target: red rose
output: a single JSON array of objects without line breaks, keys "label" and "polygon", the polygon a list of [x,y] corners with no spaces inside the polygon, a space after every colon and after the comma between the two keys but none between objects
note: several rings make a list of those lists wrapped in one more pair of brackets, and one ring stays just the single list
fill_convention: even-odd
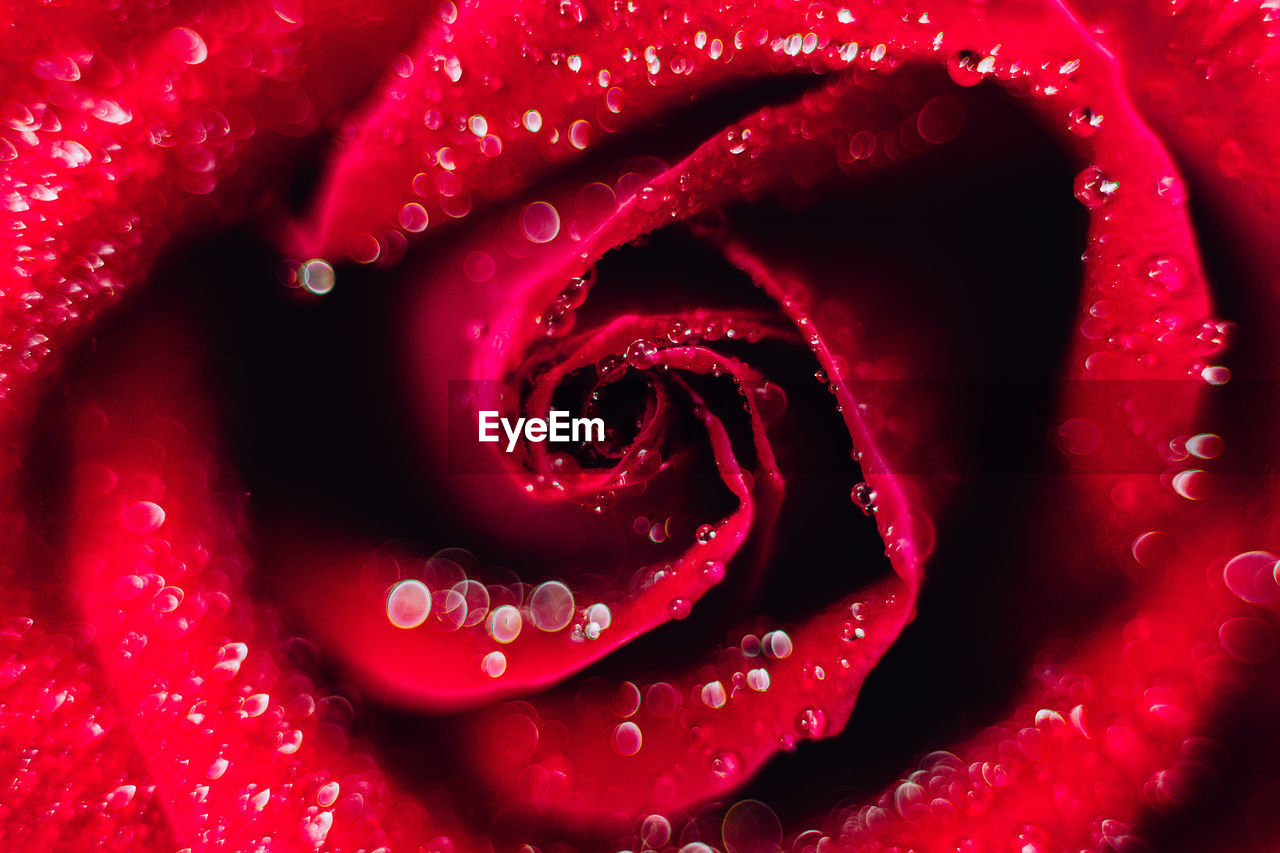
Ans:
[{"label": "red rose", "polygon": [[[223,4],[30,6],[8,12],[0,141],[8,249],[0,373],[5,607],[0,616],[0,838],[5,849],[607,849],[1075,851],[1275,844],[1271,674],[1280,583],[1268,388],[1276,207],[1273,12],[1193,4],[1109,9],[1042,4],[647,6],[640,4],[380,5],[244,1]],[[476,441],[478,417],[545,417],[552,407],[603,421],[604,435],[567,443]]]}]

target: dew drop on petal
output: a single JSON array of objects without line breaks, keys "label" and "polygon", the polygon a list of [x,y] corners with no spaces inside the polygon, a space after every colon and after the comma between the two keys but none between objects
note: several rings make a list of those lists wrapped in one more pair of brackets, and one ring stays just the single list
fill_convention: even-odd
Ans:
[{"label": "dew drop on petal", "polygon": [[1203,433],[1190,437],[1186,442],[1186,447],[1189,453],[1198,458],[1207,460],[1217,458],[1222,452],[1224,448],[1224,442],[1220,436],[1210,433]]},{"label": "dew drop on petal", "polygon": [[870,515],[876,511],[876,501],[877,493],[867,482],[859,482],[851,489],[850,496],[853,503],[859,507],[865,515]]},{"label": "dew drop on petal", "polygon": [[560,229],[560,217],[555,207],[546,202],[538,201],[527,205],[521,215],[521,226],[524,236],[531,242],[538,244],[548,243],[556,238]]},{"label": "dew drop on petal", "polygon": [[496,641],[500,643],[509,643],[515,640],[521,632],[523,620],[519,609],[511,605],[502,605],[491,612],[486,625],[488,634]]},{"label": "dew drop on petal", "polygon": [[426,229],[428,225],[428,214],[421,204],[412,201],[402,206],[398,216],[400,224],[407,232],[418,233]]},{"label": "dew drop on petal", "polygon": [[758,692],[764,692],[769,689],[771,682],[770,676],[767,670],[762,668],[758,668],[747,671],[747,686],[752,690]]},{"label": "dew drop on petal", "polygon": [[717,777],[723,779],[729,779],[737,776],[741,769],[741,762],[737,754],[729,750],[721,750],[714,753],[710,759],[710,770]]},{"label": "dew drop on petal", "polygon": [[431,610],[431,592],[421,580],[410,579],[399,582],[391,589],[386,602],[386,610],[389,622],[397,628],[410,629],[420,626],[425,621]]},{"label": "dew drop on petal", "polygon": [[694,841],[684,845],[679,849],[678,853],[717,853],[714,848],[702,842]]},{"label": "dew drop on petal", "polygon": [[867,129],[853,134],[850,138],[848,145],[849,154],[856,161],[866,160],[874,154],[877,144],[877,139],[875,134]]},{"label": "dew drop on petal", "polygon": [[719,681],[713,681],[703,686],[701,693],[701,699],[704,705],[708,707],[718,709],[724,707],[727,702],[727,695],[723,684]]},{"label": "dew drop on petal", "polygon": [[825,729],[826,718],[824,712],[814,707],[805,707],[798,715],[796,721],[796,730],[806,736],[814,739],[821,737]]},{"label": "dew drop on petal", "polygon": [[703,524],[698,527],[695,533],[695,539],[698,544],[708,544],[716,538],[716,531],[715,527],[709,524]]},{"label": "dew drop on petal", "polygon": [[208,57],[208,48],[203,38],[195,31],[189,28],[179,26],[171,30],[165,38],[165,48],[176,58],[187,65],[197,65],[203,63]]},{"label": "dew drop on petal", "polygon": [[490,597],[487,587],[478,581],[467,579],[456,583],[452,590],[458,593],[462,598],[465,605],[465,617],[462,623],[462,627],[472,627],[481,623],[487,615],[490,604]]},{"label": "dew drop on petal", "polygon": [[336,801],[340,792],[340,783],[336,781],[330,781],[319,788],[316,797],[317,805],[323,808],[327,808],[333,805]]},{"label": "dew drop on petal", "polygon": [[156,503],[149,501],[138,501],[129,505],[124,512],[122,523],[126,531],[139,535],[154,532],[164,524],[166,517],[164,509]]},{"label": "dew drop on petal", "polygon": [[491,678],[497,678],[501,676],[505,673],[507,666],[507,660],[504,653],[500,651],[492,651],[484,656],[481,662],[481,669],[484,674]]},{"label": "dew drop on petal", "polygon": [[1265,607],[1273,605],[1280,599],[1280,587],[1277,583],[1276,575],[1280,568],[1280,560],[1274,554],[1264,551],[1252,551],[1239,554],[1229,560],[1223,570],[1224,583],[1232,593],[1245,602]]},{"label": "dew drop on petal", "polygon": [[670,822],[663,815],[653,814],[645,818],[641,825],[640,835],[645,847],[650,849],[661,850],[670,840],[672,829]]},{"label": "dew drop on petal", "polygon": [[1144,292],[1153,297],[1162,297],[1182,290],[1186,284],[1186,278],[1177,262],[1169,258],[1159,257],[1151,259],[1147,266],[1147,281],[1144,286]]},{"label": "dew drop on petal", "polygon": [[681,704],[680,692],[672,685],[666,682],[658,682],[649,687],[645,695],[645,705],[649,713],[658,718],[664,718],[669,717],[679,709]]},{"label": "dew drop on petal", "polygon": [[536,627],[543,631],[552,632],[562,630],[572,621],[575,607],[573,592],[560,581],[548,581],[538,586],[530,596],[529,605],[531,620]]},{"label": "dew drop on petal", "polygon": [[1086,105],[1073,109],[1069,115],[1068,128],[1076,135],[1082,137],[1088,137],[1096,133],[1103,120],[1102,114],[1096,112]]},{"label": "dew drop on petal", "polygon": [[685,619],[690,615],[692,608],[692,604],[688,599],[682,598],[677,598],[670,601],[668,609],[672,618],[679,620]]},{"label": "dew drop on petal", "polygon": [[722,826],[722,837],[726,853],[780,853],[783,836],[780,820],[770,807],[757,800],[744,800],[731,807],[725,815]]},{"label": "dew drop on petal", "polygon": [[538,110],[530,109],[523,114],[522,121],[523,125],[529,132],[536,133],[542,128],[542,118]]},{"label": "dew drop on petal", "polygon": [[649,369],[658,363],[659,349],[657,343],[644,339],[637,339],[628,346],[625,353],[625,359],[630,366],[637,369]]},{"label": "dew drop on petal", "polygon": [[1173,476],[1171,483],[1173,490],[1182,497],[1191,500],[1201,500],[1208,496],[1209,480],[1208,473],[1200,469],[1188,469],[1179,472]]},{"label": "dew drop on petal", "polygon": [[449,631],[458,630],[468,621],[468,607],[466,598],[460,591],[451,588],[435,594],[437,603],[435,609],[436,617],[441,625]]},{"label": "dew drop on petal", "polygon": [[591,127],[590,123],[584,120],[577,120],[572,123],[568,130],[568,138],[571,145],[576,149],[581,150],[586,148],[590,141],[591,131]]},{"label": "dew drop on petal", "polygon": [[1248,663],[1260,663],[1266,661],[1274,654],[1277,643],[1275,629],[1270,625],[1255,617],[1236,617],[1224,621],[1219,628],[1219,641],[1228,654],[1240,661]]},{"label": "dew drop on petal", "polygon": [[916,120],[917,130],[923,140],[931,144],[942,144],[950,141],[958,135],[964,124],[964,108],[958,99],[949,95],[935,96],[921,107]]},{"label": "dew drop on petal", "polygon": [[1172,536],[1164,531],[1154,530],[1143,533],[1135,538],[1131,546],[1131,552],[1135,560],[1141,565],[1148,568],[1160,568],[1166,565],[1173,555],[1176,545]]},{"label": "dew drop on petal", "polygon": [[1101,207],[1111,200],[1118,187],[1118,182],[1110,179],[1096,166],[1091,166],[1078,173],[1074,183],[1074,189],[1075,197],[1087,208],[1093,210]]},{"label": "dew drop on petal", "polygon": [[638,725],[631,721],[625,721],[614,728],[612,735],[612,742],[613,748],[619,755],[628,756],[634,756],[641,748],[643,740],[642,732]]},{"label": "dew drop on petal", "polygon": [[587,608],[585,612],[588,636],[594,632],[595,636],[610,627],[612,623],[612,615],[609,607],[602,603],[596,603]]},{"label": "dew drop on petal", "polygon": [[637,685],[630,681],[621,683],[615,696],[614,705],[614,711],[617,715],[625,718],[633,716],[640,708],[642,701],[641,693]]},{"label": "dew drop on petal", "polygon": [[784,631],[778,630],[765,634],[761,642],[763,650],[768,657],[775,659],[785,659],[793,653],[793,645],[789,636]]},{"label": "dew drop on petal", "polygon": [[313,259],[303,263],[298,269],[297,280],[306,290],[314,294],[321,295],[328,293],[334,288],[335,278],[333,267],[325,261],[320,259]]},{"label": "dew drop on petal", "polygon": [[1217,365],[1211,365],[1203,368],[1201,372],[1201,376],[1205,382],[1212,386],[1220,386],[1226,384],[1230,379],[1231,373],[1228,367]]},{"label": "dew drop on petal", "polygon": [[963,50],[955,53],[948,57],[947,66],[947,71],[953,82],[960,86],[967,87],[976,85],[982,81],[985,75],[979,68],[982,59],[975,51]]}]

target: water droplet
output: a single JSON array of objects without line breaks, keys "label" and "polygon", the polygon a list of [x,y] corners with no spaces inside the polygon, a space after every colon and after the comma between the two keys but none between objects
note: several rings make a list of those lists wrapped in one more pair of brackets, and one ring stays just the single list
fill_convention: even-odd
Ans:
[{"label": "water droplet", "polygon": [[963,127],[965,119],[964,107],[958,99],[949,95],[940,95],[932,98],[922,106],[916,117],[916,129],[922,139],[929,144],[937,145],[949,142],[957,136]]},{"label": "water droplet", "polygon": [[816,707],[806,707],[797,715],[796,726],[798,732],[805,736],[816,739],[822,736],[826,722],[825,713]]},{"label": "water droplet", "polygon": [[561,292],[556,301],[570,309],[577,309],[584,304],[590,292],[591,276],[573,277]]},{"label": "water droplet", "polygon": [[789,636],[782,629],[766,633],[761,640],[761,645],[767,657],[780,660],[788,658],[793,653],[793,645]]},{"label": "water droplet", "polygon": [[555,207],[546,202],[539,201],[532,203],[525,207],[521,217],[521,225],[524,236],[531,242],[538,244],[548,243],[556,238],[560,229],[560,217]]},{"label": "water droplet", "polygon": [[427,618],[431,610],[432,599],[430,590],[423,581],[411,579],[399,582],[391,589],[386,601],[386,613],[391,624],[402,629],[411,629],[420,626]]},{"label": "water droplet", "polygon": [[585,612],[586,622],[584,629],[585,636],[589,639],[595,639],[599,637],[600,633],[609,628],[612,620],[612,615],[609,607],[602,603],[598,603],[590,606]]},{"label": "water droplet", "polygon": [[1227,562],[1223,571],[1224,582],[1231,592],[1246,602],[1265,607],[1273,606],[1280,598],[1280,586],[1277,582],[1280,574],[1280,560],[1274,554],[1264,551],[1251,551],[1238,554]]},{"label": "water droplet", "polygon": [[614,728],[612,735],[612,744],[615,751],[621,756],[633,756],[641,749],[643,741],[642,731],[637,724],[631,721],[625,721]]},{"label": "water droplet", "polygon": [[728,750],[722,750],[714,753],[710,759],[710,770],[717,777],[723,779],[729,779],[737,776],[741,769],[741,763],[737,754]]},{"label": "water droplet", "polygon": [[764,692],[768,690],[771,684],[771,679],[767,670],[763,668],[758,668],[747,671],[747,686],[752,690],[758,692]]},{"label": "water droplet", "polygon": [[1147,265],[1147,281],[1144,289],[1147,294],[1155,298],[1161,297],[1180,291],[1186,284],[1185,278],[1177,262],[1169,258],[1153,258]]},{"label": "water droplet", "polygon": [[487,615],[490,603],[490,597],[487,587],[478,581],[467,579],[454,584],[453,590],[462,598],[462,603],[465,608],[465,617],[462,622],[462,627],[472,627],[481,623]]},{"label": "water droplet", "polygon": [[1103,115],[1095,112],[1088,106],[1082,106],[1070,111],[1068,127],[1075,135],[1082,137],[1088,137],[1096,133],[1103,120]]},{"label": "water droplet", "polygon": [[947,60],[947,73],[957,85],[968,87],[976,85],[982,81],[985,76],[979,67],[983,58],[977,53],[969,50],[964,50],[952,54]]},{"label": "water droplet", "polygon": [[1248,663],[1260,663],[1269,659],[1274,653],[1277,642],[1275,629],[1264,621],[1251,617],[1237,617],[1225,620],[1219,628],[1219,641],[1228,654],[1240,661]]},{"label": "water droplet", "polygon": [[1087,209],[1097,209],[1109,202],[1118,188],[1118,182],[1110,179],[1096,166],[1089,166],[1078,174],[1074,183],[1074,195]]},{"label": "water droplet", "polygon": [[574,615],[574,597],[572,591],[560,581],[548,581],[538,586],[530,597],[529,605],[531,620],[536,627],[547,632],[559,631],[568,626]]},{"label": "water droplet", "polygon": [[1212,386],[1220,386],[1225,384],[1230,381],[1231,374],[1230,370],[1225,366],[1211,365],[1203,368],[1201,372],[1201,376],[1205,382]]},{"label": "water droplet", "polygon": [[626,362],[622,356],[616,355],[609,355],[601,359],[596,365],[596,371],[601,383],[618,379],[623,375]]},{"label": "water droplet", "polygon": [[208,47],[200,34],[189,28],[180,26],[171,30],[165,38],[165,48],[176,58],[187,65],[197,65],[203,63],[208,57]]},{"label": "water droplet", "polygon": [[487,119],[482,115],[477,114],[471,116],[468,121],[468,128],[472,134],[481,138],[485,137],[488,132],[488,126]]},{"label": "water droplet", "polygon": [[1165,566],[1171,557],[1176,546],[1172,537],[1167,533],[1157,530],[1152,530],[1144,533],[1135,538],[1131,546],[1131,552],[1138,563],[1148,568],[1159,568]]},{"label": "water droplet", "polygon": [[542,128],[542,118],[538,110],[530,109],[523,114],[522,121],[523,125],[529,132],[536,133]]},{"label": "water droplet", "polygon": [[777,815],[765,804],[756,800],[744,800],[733,805],[725,815],[722,826],[722,838],[724,842],[726,853],[781,853],[783,830]]},{"label": "water droplet", "polygon": [[708,707],[716,709],[723,708],[727,702],[727,693],[721,681],[713,681],[703,686],[700,694],[703,704]]},{"label": "water droplet", "polygon": [[766,423],[772,423],[785,413],[788,403],[785,391],[777,384],[770,382],[766,382],[752,388],[752,403],[760,418]]},{"label": "water droplet", "polygon": [[1188,452],[1200,459],[1213,459],[1221,455],[1224,448],[1224,443],[1221,437],[1212,433],[1203,433],[1190,437],[1185,444]]},{"label": "water droplet", "polygon": [[325,261],[320,259],[313,259],[303,263],[298,269],[297,280],[306,290],[314,294],[321,295],[328,293],[334,288],[335,278],[333,267]]},{"label": "water droplet", "polygon": [[645,847],[656,850],[664,848],[670,839],[672,828],[670,823],[664,816],[655,814],[645,818],[641,825],[640,835]]},{"label": "water droplet", "polygon": [[722,580],[725,575],[725,566],[723,562],[714,560],[709,560],[704,563],[702,567],[702,574],[707,583],[714,584]]},{"label": "water droplet", "polygon": [[870,515],[876,511],[876,500],[877,494],[874,488],[865,482],[860,482],[851,489],[851,499],[866,515]]},{"label": "water droplet", "polygon": [[407,231],[414,233],[418,233],[426,229],[428,222],[428,213],[419,203],[411,202],[402,206],[399,215],[399,221],[402,228]]},{"label": "water droplet", "polygon": [[698,544],[708,544],[716,538],[717,533],[715,527],[709,524],[702,524],[696,530],[695,535],[695,539]]},{"label": "water droplet", "polygon": [[493,610],[486,625],[488,634],[496,641],[500,643],[510,643],[517,638],[522,628],[523,620],[520,611],[513,605],[503,605]]},{"label": "water droplet", "polygon": [[156,503],[149,501],[138,501],[131,504],[125,509],[122,520],[122,524],[125,530],[134,534],[141,535],[154,532],[164,524],[166,517],[164,509]]},{"label": "water droplet", "polygon": [[570,125],[568,131],[568,138],[571,145],[576,149],[581,150],[586,148],[590,141],[591,131],[591,127],[590,123],[584,120],[577,120]]},{"label": "water droplet", "polygon": [[628,346],[625,353],[626,362],[631,366],[637,369],[648,369],[657,364],[660,350],[656,343],[645,339],[637,339]]},{"label": "water droplet", "polygon": [[622,683],[619,687],[614,699],[614,713],[621,717],[630,717],[637,713],[642,702],[642,697],[638,686],[628,681]]},{"label": "water droplet", "polygon": [[1189,500],[1201,500],[1208,496],[1209,478],[1208,473],[1200,469],[1188,469],[1179,472],[1172,477],[1171,484],[1173,489],[1181,496]]},{"label": "water droplet", "polygon": [[484,674],[491,678],[497,678],[501,676],[505,673],[507,666],[507,660],[503,652],[499,651],[492,651],[484,656],[481,662],[481,669]]},{"label": "water droplet", "polygon": [[682,598],[676,598],[669,603],[668,610],[672,618],[679,620],[685,619],[691,614],[692,604],[688,599]]},{"label": "water droplet", "polygon": [[866,160],[874,154],[877,144],[876,134],[868,130],[863,130],[851,135],[848,145],[848,150],[851,157],[857,161]]},{"label": "water droplet", "polygon": [[322,808],[327,808],[333,805],[336,801],[340,792],[340,784],[336,781],[330,781],[319,788],[316,795],[316,803]]},{"label": "water droplet", "polygon": [[666,682],[658,682],[649,687],[645,695],[645,704],[649,713],[658,718],[665,718],[671,716],[680,708],[681,702],[680,692],[672,685]]}]

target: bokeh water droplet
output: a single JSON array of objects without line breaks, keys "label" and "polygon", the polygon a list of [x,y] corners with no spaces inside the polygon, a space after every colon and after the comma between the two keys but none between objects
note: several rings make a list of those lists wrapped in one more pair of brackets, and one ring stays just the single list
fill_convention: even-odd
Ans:
[{"label": "bokeh water droplet", "polygon": [[637,724],[631,721],[625,721],[614,728],[612,735],[612,743],[614,751],[623,756],[632,756],[639,752],[643,743],[642,731]]},{"label": "bokeh water droplet", "polygon": [[551,632],[562,630],[572,621],[574,613],[574,597],[572,591],[560,581],[548,581],[538,586],[531,595],[529,605],[531,621],[540,630]]},{"label": "bokeh water droplet", "polygon": [[389,622],[396,627],[403,629],[411,629],[420,626],[430,614],[432,601],[430,589],[420,580],[410,579],[399,582],[391,589],[386,601],[386,610]]},{"label": "bokeh water droplet", "polygon": [[524,236],[531,242],[538,244],[548,243],[556,238],[560,230],[560,218],[558,212],[554,206],[546,202],[539,201],[529,204],[523,211],[521,217],[521,226]]}]

